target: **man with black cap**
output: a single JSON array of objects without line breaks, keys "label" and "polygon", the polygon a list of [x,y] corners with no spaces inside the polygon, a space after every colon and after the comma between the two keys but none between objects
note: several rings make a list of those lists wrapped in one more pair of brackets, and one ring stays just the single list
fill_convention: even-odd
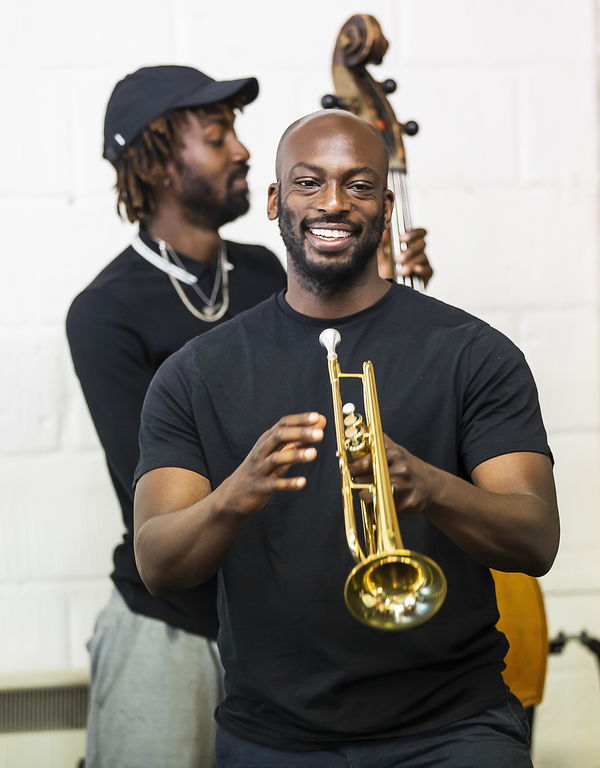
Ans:
[{"label": "man with black cap", "polygon": [[248,211],[248,153],[234,131],[235,110],[256,99],[259,83],[253,78],[219,83],[193,68],[178,66],[144,67],[116,84],[106,112],[104,155],[117,170],[118,207],[140,228],[132,243],[73,301],[66,326],[75,368],[107,458],[108,468],[122,509],[126,532],[114,555],[114,596],[98,619],[90,646],[92,674],[86,767],[198,768],[213,765],[215,722],[212,714],[220,698],[221,672],[213,642],[218,628],[214,581],[169,600],[153,598],[142,583],[135,564],[132,539],[133,475],[137,461],[140,412],[148,385],[161,363],[190,339],[262,301],[285,286],[285,273],[277,257],[264,247],[222,241],[218,228]]}]

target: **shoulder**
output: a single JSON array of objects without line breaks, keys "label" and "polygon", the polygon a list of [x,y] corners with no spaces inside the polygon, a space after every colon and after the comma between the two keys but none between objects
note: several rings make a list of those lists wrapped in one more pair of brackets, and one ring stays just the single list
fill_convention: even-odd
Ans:
[{"label": "shoulder", "polygon": [[447,365],[451,359],[473,370],[485,362],[497,366],[508,360],[521,363],[524,359],[523,353],[508,337],[485,321],[459,308],[403,286],[393,286],[391,306],[391,312],[395,313],[393,327],[409,329],[413,344],[420,348],[441,366]]},{"label": "shoulder", "polygon": [[88,289],[95,290],[102,290],[118,294],[121,286],[131,280],[132,277],[140,273],[149,271],[147,262],[138,255],[131,246],[128,246],[115,258],[107,264],[91,282],[82,293],[85,293]]},{"label": "shoulder", "polygon": [[144,274],[149,272],[147,264],[129,246],[104,268],[74,299],[68,311],[66,320],[67,334],[70,341],[77,335],[86,334],[91,331],[98,332],[99,328],[112,325],[128,325],[132,310],[138,300],[138,288],[144,278]]},{"label": "shoulder", "polygon": [[78,294],[73,301],[68,314],[68,323],[76,319],[94,318],[99,314],[103,316],[112,316],[121,309],[126,315],[131,309],[132,304],[136,303],[141,288],[146,288],[149,281],[157,280],[157,270],[136,253],[130,245],[125,250],[105,266],[89,285]]},{"label": "shoulder", "polygon": [[469,313],[457,307],[444,302],[428,294],[422,293],[409,287],[392,283],[391,295],[394,299],[395,305],[400,306],[415,316],[428,318],[430,324],[436,324],[453,326],[458,325],[485,325],[484,321]]},{"label": "shoulder", "polygon": [[131,247],[127,247],[124,251],[105,266],[91,282],[75,299],[73,304],[83,308],[89,303],[94,304],[100,295],[117,297],[122,291],[122,285],[130,280],[131,274],[135,272],[139,258]]},{"label": "shoulder", "polygon": [[420,311],[415,315],[425,344],[439,367],[447,369],[455,363],[465,385],[477,387],[497,386],[502,382],[513,383],[518,379],[522,382],[533,382],[532,376],[523,353],[510,338],[487,322],[463,310],[430,297],[419,294],[412,299]]},{"label": "shoulder", "polygon": [[458,343],[467,344],[475,339],[478,335],[487,333],[498,334],[487,322],[459,308],[405,286],[392,284],[390,308],[398,317],[398,322],[408,326],[419,341],[428,340],[442,344],[446,341],[452,340]]}]

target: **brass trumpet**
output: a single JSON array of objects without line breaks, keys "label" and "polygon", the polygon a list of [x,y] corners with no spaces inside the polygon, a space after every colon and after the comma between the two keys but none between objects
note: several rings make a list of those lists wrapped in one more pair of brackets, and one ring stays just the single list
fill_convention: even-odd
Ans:
[{"label": "brass trumpet", "polygon": [[[338,458],[341,477],[346,535],[349,547],[357,564],[348,577],[344,593],[347,607],[356,619],[372,627],[385,630],[401,630],[417,626],[431,618],[443,603],[447,589],[445,576],[439,566],[431,559],[421,554],[404,549],[400,533],[388,468],[372,362],[363,363],[363,373],[342,373],[335,349],[342,337],[336,329],[326,329],[320,334],[319,342],[327,351],[328,368],[332,391]],[[365,422],[351,403],[341,406],[340,378],[358,378],[362,380],[365,415]],[[353,482],[349,470],[348,453],[355,461],[370,452],[372,457],[373,483],[361,484]],[[361,501],[365,555],[359,541],[354,510],[353,490],[370,492],[371,501]]]}]

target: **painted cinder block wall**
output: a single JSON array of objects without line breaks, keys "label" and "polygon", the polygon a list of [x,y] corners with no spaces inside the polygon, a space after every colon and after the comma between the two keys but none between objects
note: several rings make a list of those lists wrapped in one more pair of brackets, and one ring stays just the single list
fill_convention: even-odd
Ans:
[{"label": "painted cinder block wall", "polygon": [[[239,118],[239,134],[252,151],[252,212],[228,228],[229,238],[264,243],[283,256],[276,226],[263,213],[277,138],[292,120],[318,108],[321,96],[331,90],[330,60],[337,31],[354,11],[375,14],[391,43],[379,76],[397,78],[400,88],[391,98],[400,119],[420,122],[419,136],[406,141],[416,223],[429,229],[428,252],[437,272],[429,293],[490,320],[523,348],[535,375],[554,454],[563,525],[562,547],[553,570],[543,580],[550,630],[600,635],[600,460],[598,268],[599,244],[598,0],[369,0],[350,6],[345,2],[213,3],[184,0],[107,0],[103,3],[28,1],[6,10],[0,34],[0,153],[0,228],[3,245],[0,314],[0,674],[86,666],[85,644],[95,617],[110,591],[111,552],[121,533],[119,513],[99,446],[71,366],[64,334],[64,319],[71,300],[129,240],[133,232],[115,216],[112,168],[100,158],[104,107],[116,81],[142,64],[190,63],[221,79],[257,75],[262,96]],[[597,767],[600,750],[600,686],[592,655],[573,643],[562,656],[550,658],[545,701],[538,711],[534,747],[537,767]]]}]

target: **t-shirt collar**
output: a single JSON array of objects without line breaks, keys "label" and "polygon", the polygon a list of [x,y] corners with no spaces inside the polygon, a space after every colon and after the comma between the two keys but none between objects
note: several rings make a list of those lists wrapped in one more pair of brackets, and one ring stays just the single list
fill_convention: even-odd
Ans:
[{"label": "t-shirt collar", "polygon": [[285,298],[285,290],[276,295],[276,301],[279,309],[292,319],[300,323],[317,327],[341,326],[369,316],[378,312],[390,302],[394,300],[396,292],[402,287],[393,282],[391,288],[376,302],[370,306],[358,312],[347,315],[337,318],[317,318],[302,314],[293,309],[287,302]]}]

